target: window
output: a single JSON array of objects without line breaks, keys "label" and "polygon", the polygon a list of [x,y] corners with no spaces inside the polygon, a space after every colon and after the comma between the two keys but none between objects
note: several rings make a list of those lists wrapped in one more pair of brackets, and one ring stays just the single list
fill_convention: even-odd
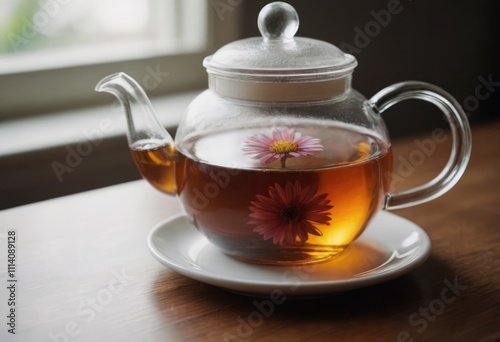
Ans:
[{"label": "window", "polygon": [[152,95],[206,86],[206,75],[200,61],[213,49],[214,15],[209,6],[209,1],[193,0],[11,0],[0,2],[0,87],[2,91],[2,105],[0,109],[0,117],[14,117],[93,104],[100,101],[93,90],[96,83],[103,77],[113,72],[124,71],[139,80],[146,74],[156,71],[169,76],[166,81],[159,80],[158,86],[151,90]]},{"label": "window", "polygon": [[[4,41],[0,48],[0,74],[69,66],[91,64],[113,61],[151,57],[157,55],[176,54],[203,50],[205,42],[204,35],[206,24],[203,2],[167,0],[49,0],[42,1],[30,0],[0,2],[0,36],[4,37]],[[187,21],[191,24],[183,26]]]}]

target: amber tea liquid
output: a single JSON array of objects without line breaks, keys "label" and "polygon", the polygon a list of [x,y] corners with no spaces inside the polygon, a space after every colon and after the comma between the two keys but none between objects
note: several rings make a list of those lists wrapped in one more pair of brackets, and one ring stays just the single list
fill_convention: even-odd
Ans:
[{"label": "amber tea liquid", "polygon": [[145,140],[143,141],[138,141],[130,148],[133,159],[141,175],[151,183],[154,187],[163,192],[172,195],[176,195],[175,165],[176,153],[174,145],[158,146],[158,143]]},{"label": "amber tea liquid", "polygon": [[[185,142],[176,153],[175,174],[177,191],[188,215],[198,229],[227,254],[250,261],[271,264],[297,264],[325,260],[341,252],[360,235],[375,212],[380,208],[385,194],[388,190],[392,168],[391,149],[379,140],[363,132],[340,126],[326,129],[298,126],[295,130],[309,136],[320,139],[325,149],[315,156],[290,158],[286,160],[286,168],[282,167],[279,160],[264,167],[259,160],[241,152],[245,141],[264,129],[248,129],[197,137]],[[262,197],[270,198],[270,188],[286,189],[287,184],[298,184],[303,189],[317,186],[315,197],[326,193],[329,209],[321,213],[323,218],[327,215],[329,225],[308,221],[321,235],[308,234],[305,242],[298,237],[294,243],[278,244],[255,231],[256,226],[251,224],[252,203],[263,201],[270,209],[263,209],[271,222],[281,215],[296,215],[292,210],[275,208]],[[314,205],[319,205],[311,200],[311,208],[303,204],[303,211],[314,214]],[[172,188],[172,178],[165,177],[164,187]],[[148,174],[148,167],[153,170],[157,166],[146,166],[143,174]],[[293,195],[288,200],[292,201]]]}]

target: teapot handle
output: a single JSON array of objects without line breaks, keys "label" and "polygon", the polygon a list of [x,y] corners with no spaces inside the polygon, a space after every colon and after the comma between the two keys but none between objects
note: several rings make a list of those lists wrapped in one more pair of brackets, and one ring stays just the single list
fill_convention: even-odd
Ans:
[{"label": "teapot handle", "polygon": [[381,113],[392,106],[404,100],[411,99],[420,99],[436,105],[445,115],[450,126],[452,135],[452,148],[450,157],[446,165],[439,175],[432,180],[420,186],[393,193],[388,193],[385,198],[384,210],[398,209],[420,204],[434,199],[444,194],[454,186],[463,174],[470,158],[471,148],[471,132],[467,117],[460,105],[449,93],[434,85],[427,83],[415,81],[409,81],[392,85],[381,90],[369,100],[373,110],[377,113]]}]

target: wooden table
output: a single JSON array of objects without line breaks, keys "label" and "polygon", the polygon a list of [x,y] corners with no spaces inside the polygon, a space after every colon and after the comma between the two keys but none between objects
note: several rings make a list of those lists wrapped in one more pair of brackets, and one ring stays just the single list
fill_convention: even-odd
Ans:
[{"label": "wooden table", "polygon": [[[239,325],[255,310],[254,298],[237,295],[187,278],[160,265],[149,253],[146,243],[147,234],[155,224],[179,211],[176,200],[156,192],[143,180],[15,208],[0,212],[0,341],[223,341],[235,336],[234,340],[273,341],[411,341],[498,341],[500,337],[500,122],[473,128],[473,155],[466,174],[453,190],[433,202],[396,212],[426,229],[432,241],[432,255],[423,265],[406,275],[386,283],[320,299],[288,300],[276,307],[273,313],[260,324],[246,330]],[[402,180],[400,185],[405,186],[430,178],[440,167],[438,160],[446,160],[449,142],[435,144],[436,148],[413,173],[410,179]],[[428,136],[394,142],[396,155],[408,159]],[[9,231],[15,231],[15,271],[12,279],[7,272],[7,246]],[[15,336],[7,332],[10,310],[15,307]],[[7,306],[13,292],[16,305]]]}]

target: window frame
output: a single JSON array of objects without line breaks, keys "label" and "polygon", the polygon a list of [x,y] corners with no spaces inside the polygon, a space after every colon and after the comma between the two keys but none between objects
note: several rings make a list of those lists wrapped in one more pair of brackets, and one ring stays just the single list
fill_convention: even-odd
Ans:
[{"label": "window frame", "polygon": [[[161,96],[173,93],[196,89],[202,89],[207,87],[207,75],[202,63],[204,57],[211,54],[219,47],[230,41],[240,38],[241,29],[239,20],[243,6],[234,6],[233,10],[222,18],[217,14],[212,0],[204,0],[202,4],[205,9],[206,20],[205,41],[204,47],[200,51],[188,52],[182,52],[178,54],[165,54],[128,60],[120,60],[93,64],[74,66],[65,66],[56,68],[24,71],[14,73],[0,74],[0,121],[21,118],[27,116],[38,115],[109,103],[109,98],[95,92],[94,88],[98,81],[111,73],[123,71],[136,79],[146,90],[150,96]],[[183,25],[190,25],[187,21]]]}]

